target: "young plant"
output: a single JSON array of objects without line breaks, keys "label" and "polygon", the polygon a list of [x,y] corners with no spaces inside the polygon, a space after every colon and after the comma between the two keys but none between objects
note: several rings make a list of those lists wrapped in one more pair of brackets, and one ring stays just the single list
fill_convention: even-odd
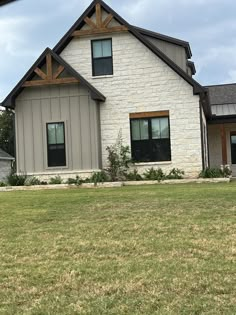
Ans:
[{"label": "young plant", "polygon": [[143,174],[145,179],[148,180],[154,180],[161,181],[165,179],[166,177],[164,173],[161,168],[155,169],[153,167],[149,169]]},{"label": "young plant", "polygon": [[177,168],[173,168],[166,177],[166,179],[172,180],[173,178],[173,180],[176,179],[183,179],[183,177],[185,173],[184,171]]},{"label": "young plant", "polygon": [[108,167],[106,171],[111,179],[111,181],[115,181],[124,180],[126,175],[129,168],[130,162],[131,164],[130,150],[129,146],[124,146],[122,142],[122,136],[120,131],[117,140],[115,144],[107,147],[106,149],[108,153]]},{"label": "young plant", "polygon": [[50,179],[49,184],[52,185],[62,184],[62,182],[63,182],[61,177],[60,176],[56,176],[51,178]]}]

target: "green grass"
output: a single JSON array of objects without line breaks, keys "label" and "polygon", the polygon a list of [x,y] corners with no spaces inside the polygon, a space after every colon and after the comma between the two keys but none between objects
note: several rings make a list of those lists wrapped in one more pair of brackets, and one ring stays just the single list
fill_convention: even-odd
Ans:
[{"label": "green grass", "polygon": [[79,189],[53,191],[0,193],[0,314],[70,315],[75,314],[108,315],[137,314],[164,314],[173,315],[222,314],[227,315],[236,314],[236,184],[150,186],[89,190]]}]

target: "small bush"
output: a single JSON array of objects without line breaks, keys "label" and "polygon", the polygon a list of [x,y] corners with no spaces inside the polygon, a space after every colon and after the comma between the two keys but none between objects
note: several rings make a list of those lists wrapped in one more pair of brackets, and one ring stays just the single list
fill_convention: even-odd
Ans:
[{"label": "small bush", "polygon": [[103,170],[99,172],[94,172],[91,177],[90,181],[96,185],[98,184],[96,183],[101,183],[108,182],[110,179],[107,173]]},{"label": "small bush", "polygon": [[70,178],[67,180],[67,184],[70,185],[77,185],[77,186],[81,185],[83,181],[82,180],[79,176],[76,176],[76,178]]},{"label": "small bush", "polygon": [[173,168],[166,177],[166,179],[172,180],[173,178],[173,180],[176,179],[183,179],[184,173],[185,175],[184,171],[176,168]]},{"label": "small bush", "polygon": [[7,186],[6,183],[2,182],[0,182],[0,187],[6,187]]},{"label": "small bush", "polygon": [[133,171],[126,174],[126,180],[131,181],[142,181],[143,179],[141,175],[139,174],[137,169],[134,169]]},{"label": "small bush", "polygon": [[62,184],[63,182],[62,178],[60,176],[57,176],[50,178],[49,184],[52,185]]},{"label": "small bush", "polygon": [[165,179],[165,175],[161,168],[156,169],[152,168],[150,169],[148,169],[143,175],[146,180],[154,180],[161,181]]},{"label": "small bush", "polygon": [[35,177],[28,177],[26,180],[24,185],[26,186],[30,186],[41,185],[41,183],[39,179]]},{"label": "small bush", "polygon": [[223,169],[215,167],[216,168],[207,168],[200,173],[199,176],[201,178],[224,178],[229,177],[232,173],[232,172],[228,167],[224,167]]},{"label": "small bush", "polygon": [[224,166],[226,167],[223,167],[222,172],[224,177],[226,178],[231,176],[232,175],[232,171],[228,166]]},{"label": "small bush", "polygon": [[7,177],[7,183],[11,186],[24,186],[26,181],[27,177],[26,175],[18,175],[14,173],[12,173],[8,176]]},{"label": "small bush", "polygon": [[47,185],[49,184],[45,181],[41,181],[40,184],[41,185]]},{"label": "small bush", "polygon": [[118,138],[115,144],[107,147],[106,149],[108,153],[108,166],[107,170],[106,170],[111,180],[111,181],[115,181],[124,180],[126,175],[129,168],[129,164],[131,163],[130,150],[129,146],[124,146],[122,142],[122,136],[120,131],[118,137]]}]

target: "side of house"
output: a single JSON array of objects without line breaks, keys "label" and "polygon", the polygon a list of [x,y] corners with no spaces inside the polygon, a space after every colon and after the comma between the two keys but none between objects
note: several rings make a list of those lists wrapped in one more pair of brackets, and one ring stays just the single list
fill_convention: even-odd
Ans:
[{"label": "side of house", "polygon": [[77,174],[86,176],[90,173],[107,166],[107,146],[114,144],[121,132],[124,144],[130,146],[135,166],[142,172],[151,167],[160,167],[165,171],[175,168],[183,169],[188,177],[196,177],[208,163],[206,119],[210,112],[206,100],[206,90],[191,77],[195,70],[194,64],[189,61],[191,51],[188,43],[131,26],[101,0],[94,0],[88,8],[52,51],[48,49],[44,52],[2,104],[16,110],[16,127],[17,169],[18,173],[26,173],[44,178],[56,174],[67,177]]}]

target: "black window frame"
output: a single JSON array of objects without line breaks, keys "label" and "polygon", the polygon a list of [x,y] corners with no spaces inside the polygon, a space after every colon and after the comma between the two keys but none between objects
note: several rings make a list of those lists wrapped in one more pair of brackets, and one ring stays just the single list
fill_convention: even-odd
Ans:
[{"label": "black window frame", "polygon": [[[130,124],[131,146],[131,150],[132,160],[136,163],[167,162],[171,162],[172,158],[171,153],[171,140],[170,125],[170,121],[169,116],[165,115],[166,116],[155,116],[134,118],[130,118]],[[166,118],[168,119],[168,126],[169,138],[167,138],[153,139],[152,132],[152,120],[159,118],[157,119]],[[142,120],[147,120],[148,122],[148,139],[142,140],[133,140],[132,129],[132,121],[139,121]],[[137,146],[139,145],[141,149],[146,147],[147,152],[143,152],[147,155],[147,158],[139,158],[137,159]],[[168,147],[168,151],[166,152],[161,152],[158,157],[156,154],[155,150],[155,146],[160,148],[160,146],[167,147]],[[165,155],[166,154],[165,158],[161,155]]]},{"label": "black window frame", "polygon": [[[66,146],[65,139],[66,141],[65,132],[65,122],[59,121],[55,122],[50,122],[46,123],[47,141],[47,164],[48,168],[56,168],[65,167],[67,166],[66,153]],[[56,125],[58,124],[63,124],[63,131],[64,143],[50,144],[49,143],[49,137],[48,126],[51,125]],[[64,145],[64,154],[63,159],[64,157],[63,163],[53,163],[53,166],[51,162],[50,151],[50,147],[55,147]]]},{"label": "black window frame", "polygon": [[[105,38],[101,39],[91,40],[91,45],[92,63],[92,76],[95,77],[103,76],[108,75],[113,75],[114,71],[113,66],[113,47],[112,38]],[[111,43],[111,56],[109,57],[103,57],[95,58],[94,56],[93,47],[93,43],[96,42],[108,41],[109,39]],[[106,60],[111,59],[111,73],[103,74],[96,74],[95,69],[95,60],[105,60],[106,58]]]},{"label": "black window frame", "polygon": [[[232,165],[236,165],[236,144],[233,144],[232,142],[232,138],[233,136],[236,137],[236,132],[231,132],[230,135],[230,140],[231,156],[231,163]],[[235,146],[235,150],[233,150],[233,146]],[[234,155],[235,152],[235,157]]]}]

